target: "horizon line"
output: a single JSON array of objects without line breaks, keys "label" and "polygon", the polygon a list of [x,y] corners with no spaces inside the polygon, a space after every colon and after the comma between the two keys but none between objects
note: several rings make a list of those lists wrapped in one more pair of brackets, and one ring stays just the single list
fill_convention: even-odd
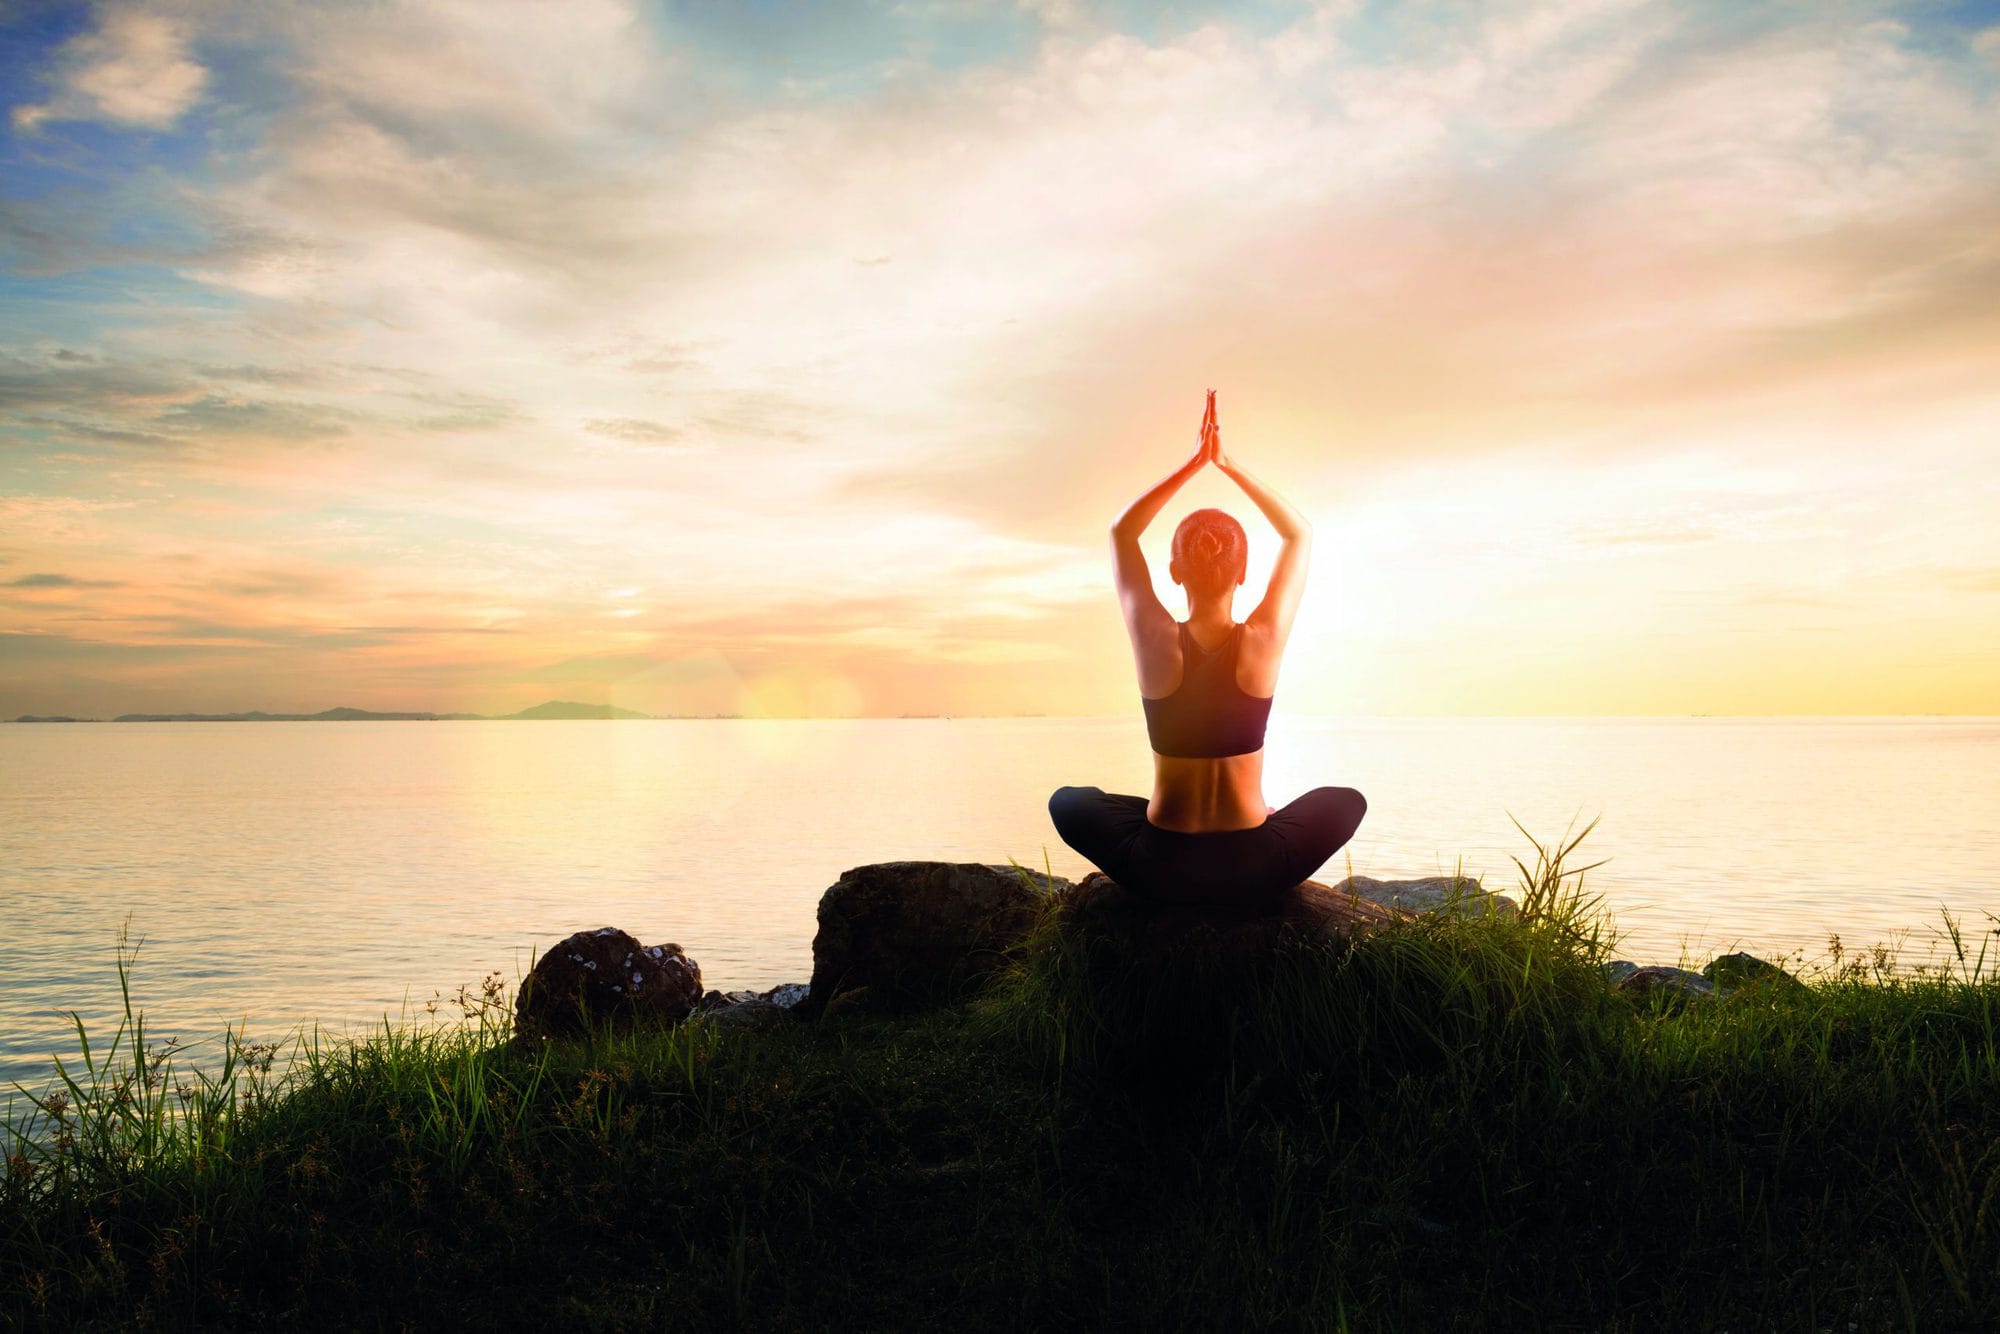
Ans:
[{"label": "horizon line", "polygon": [[[1497,721],[1502,720],[1559,720],[1812,719],[1895,720],[1919,718],[2000,721],[2000,712],[1810,712],[1540,713],[1298,712],[1273,710],[1272,719],[1344,719]],[[372,709],[334,705],[317,713],[352,707],[358,712],[384,714],[435,714],[434,718],[378,719],[386,721],[812,721],[816,722],[1029,719],[1056,721],[1144,721],[1139,713],[1051,713],[1029,712],[977,713],[745,714],[741,713],[653,714],[621,719],[522,719],[502,714],[466,716],[470,710]],[[124,716],[165,717],[169,711],[153,709],[106,717],[54,714],[22,714],[0,717],[0,724],[23,724],[23,720],[57,718],[79,723],[113,722]],[[312,719],[299,711],[256,708],[223,710],[181,709],[172,713],[221,717],[256,713],[297,715],[299,722]]]}]

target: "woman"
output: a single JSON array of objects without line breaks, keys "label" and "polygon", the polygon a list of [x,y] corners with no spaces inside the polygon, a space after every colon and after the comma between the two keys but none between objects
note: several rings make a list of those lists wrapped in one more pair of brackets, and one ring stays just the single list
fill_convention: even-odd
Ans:
[{"label": "woman", "polygon": [[[1319,787],[1277,810],[1262,795],[1263,740],[1282,655],[1303,591],[1310,546],[1310,526],[1296,510],[1233,463],[1222,450],[1211,390],[1195,456],[1131,505],[1111,528],[1115,578],[1134,654],[1155,764],[1153,797],[1106,793],[1097,787],[1062,787],[1049,799],[1050,814],[1062,839],[1121,885],[1164,901],[1266,905],[1309,876],[1353,836],[1367,808],[1363,796],[1351,788]],[[1244,491],[1277,530],[1283,544],[1263,599],[1241,624],[1232,619],[1232,599],[1247,575],[1247,541],[1240,523],[1219,509],[1196,510],[1175,530],[1169,574],[1188,593],[1189,619],[1177,623],[1157,599],[1138,538],[1186,481],[1211,462]]]}]

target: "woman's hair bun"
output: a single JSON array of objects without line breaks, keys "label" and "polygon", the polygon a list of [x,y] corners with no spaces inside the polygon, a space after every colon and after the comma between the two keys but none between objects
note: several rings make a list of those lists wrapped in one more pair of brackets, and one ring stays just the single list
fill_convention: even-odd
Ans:
[{"label": "woman's hair bun", "polygon": [[1172,553],[1180,568],[1182,582],[1192,590],[1206,594],[1220,592],[1242,580],[1247,563],[1247,537],[1240,523],[1221,509],[1207,508],[1193,511],[1181,521],[1174,534]]}]

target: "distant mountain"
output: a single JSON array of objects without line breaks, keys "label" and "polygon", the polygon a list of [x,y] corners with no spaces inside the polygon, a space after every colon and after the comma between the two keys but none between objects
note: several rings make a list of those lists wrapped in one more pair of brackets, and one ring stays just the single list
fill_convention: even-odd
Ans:
[{"label": "distant mountain", "polygon": [[[219,714],[126,714],[113,718],[114,722],[256,722],[279,721],[397,721],[595,719],[648,719],[650,715],[607,705],[597,705],[563,701],[549,701],[537,706],[497,718],[472,713],[379,712],[349,707],[336,707],[312,714],[276,714],[259,711]],[[75,721],[66,719],[23,717],[17,721]]]},{"label": "distant mountain", "polygon": [[67,723],[83,721],[90,721],[68,716],[48,716],[22,715],[13,720],[18,723]]},{"label": "distant mountain", "polygon": [[652,715],[608,705],[587,704],[565,701],[550,701],[503,717],[509,719],[647,719]]},{"label": "distant mountain", "polygon": [[276,714],[258,711],[217,714],[182,713],[178,714],[125,714],[114,718],[113,722],[249,722],[282,721],[435,721],[454,717],[465,718],[480,715],[445,715],[428,712],[376,712],[348,707],[336,707],[314,714]]}]

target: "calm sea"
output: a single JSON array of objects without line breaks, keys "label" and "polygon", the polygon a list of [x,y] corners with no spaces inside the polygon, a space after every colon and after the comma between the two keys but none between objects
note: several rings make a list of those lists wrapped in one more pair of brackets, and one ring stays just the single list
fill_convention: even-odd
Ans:
[{"label": "calm sea", "polygon": [[[539,950],[573,930],[614,923],[648,942],[679,941],[722,989],[806,979],[817,898],[848,866],[894,859],[1018,861],[1075,877],[1087,869],[1047,824],[1046,794],[1066,782],[1144,793],[1151,769],[1140,719],[8,725],[0,728],[0,1081],[40,1082],[75,1042],[66,1011],[107,1036],[120,1009],[113,950],[122,924],[142,943],[131,981],[151,1033],[213,1048],[226,1022],[271,1039],[315,1022],[334,1032],[424,1012],[422,1003],[497,970],[512,985]],[[1371,808],[1357,839],[1320,875],[1417,876],[1462,868],[1504,888],[1533,852],[1508,815],[1545,843],[1600,817],[1578,856],[1610,859],[1588,879],[1607,895],[1629,958],[1702,961],[1723,947],[1821,956],[1833,931],[1851,946],[1895,941],[1921,953],[1948,909],[1989,930],[2000,897],[2000,719],[1331,719],[1273,719],[1265,794],[1277,805],[1322,782],[1360,787]]]}]

